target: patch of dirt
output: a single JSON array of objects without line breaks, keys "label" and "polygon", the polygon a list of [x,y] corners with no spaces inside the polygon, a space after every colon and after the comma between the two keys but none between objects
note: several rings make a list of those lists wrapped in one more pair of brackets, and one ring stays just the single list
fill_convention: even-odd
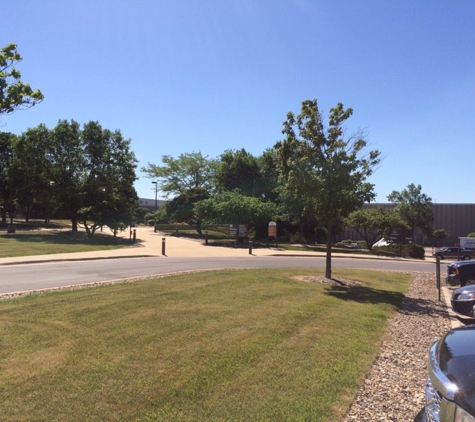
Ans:
[{"label": "patch of dirt", "polygon": [[323,284],[328,284],[341,286],[352,287],[364,287],[364,284],[353,280],[345,279],[334,279],[336,278],[329,279],[322,276],[294,276],[293,279],[306,282],[311,282]]}]

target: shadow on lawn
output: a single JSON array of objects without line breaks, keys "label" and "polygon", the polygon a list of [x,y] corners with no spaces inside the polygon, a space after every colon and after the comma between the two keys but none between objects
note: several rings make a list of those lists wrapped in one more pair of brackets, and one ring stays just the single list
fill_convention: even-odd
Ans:
[{"label": "shadow on lawn", "polygon": [[19,232],[12,234],[5,234],[1,236],[10,239],[14,239],[19,242],[32,243],[54,244],[71,245],[76,245],[80,244],[89,245],[107,246],[112,245],[114,246],[119,245],[128,245],[130,244],[129,240],[122,237],[115,237],[108,235],[97,233],[90,240],[85,233],[73,233],[69,231],[67,232],[40,232],[30,233],[32,232],[25,233]]},{"label": "shadow on lawn", "polygon": [[343,300],[374,304],[379,303],[386,303],[395,307],[405,314],[414,315],[446,315],[446,309],[442,306],[434,306],[434,301],[429,299],[405,297],[402,293],[364,287],[359,286],[355,287],[351,287],[332,285],[327,290],[326,294],[333,297]]}]

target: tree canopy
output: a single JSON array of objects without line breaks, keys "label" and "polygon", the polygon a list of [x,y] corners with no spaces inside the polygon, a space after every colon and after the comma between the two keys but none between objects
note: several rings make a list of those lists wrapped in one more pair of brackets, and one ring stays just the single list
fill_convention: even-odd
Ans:
[{"label": "tree canopy", "polygon": [[261,199],[244,195],[238,190],[234,190],[213,195],[211,198],[200,201],[195,204],[194,211],[197,217],[201,219],[203,223],[212,224],[218,224],[241,223],[249,224],[250,229],[258,231],[267,226],[268,222],[274,218],[275,214],[275,205],[270,202],[265,202]]},{"label": "tree canopy", "polygon": [[404,225],[398,213],[393,210],[389,210],[385,211],[380,208],[365,208],[363,209],[359,209],[349,214],[348,218],[346,220],[346,225],[356,231],[366,243],[369,250],[371,250],[374,243],[376,243],[381,238],[388,238],[390,232],[392,228],[403,227]]},{"label": "tree canopy", "polygon": [[364,153],[367,143],[360,132],[345,139],[343,124],[354,113],[351,108],[345,109],[341,103],[331,109],[326,130],[316,100],[305,100],[302,104],[300,113],[296,116],[291,112],[288,113],[282,132],[286,137],[274,146],[279,152],[282,174],[281,184],[283,189],[293,193],[295,197],[302,198],[302,204],[310,202],[315,212],[326,228],[327,232],[326,277],[331,279],[331,249],[332,235],[343,228],[343,220],[351,212],[361,207],[363,203],[374,199],[373,184],[366,181],[380,161],[380,151],[374,150]]},{"label": "tree canopy", "polygon": [[405,221],[409,228],[413,230],[420,229],[423,233],[429,237],[433,235],[433,224],[434,220],[432,199],[425,194],[423,194],[421,185],[409,184],[406,189],[399,191],[393,191],[388,195],[387,199],[391,202],[396,204],[396,210],[400,215],[403,221]]},{"label": "tree canopy", "polygon": [[[89,122],[82,127],[75,121],[60,120],[54,129],[49,129],[44,125],[29,129],[20,136],[11,139],[3,134],[0,139],[11,151],[5,150],[9,158],[5,181],[7,194],[14,195],[15,202],[21,209],[27,220],[32,210],[38,211],[47,219],[54,215],[72,220],[72,231],[76,231],[79,223],[85,227],[88,236],[92,236],[97,228],[107,224],[115,232],[128,226],[138,205],[138,198],[134,187],[136,163],[135,157],[130,148],[130,140],[124,138],[120,132],[103,129],[98,122]],[[3,193],[4,207],[6,198]]]},{"label": "tree canopy", "polygon": [[23,109],[31,107],[42,101],[44,97],[42,93],[39,89],[33,90],[28,83],[21,82],[21,74],[14,66],[23,59],[18,52],[16,44],[11,43],[0,50],[0,114],[8,114],[13,112],[18,109]]},{"label": "tree canopy", "polygon": [[167,196],[176,196],[197,189],[204,189],[208,192],[213,185],[215,163],[198,152],[180,154],[178,158],[174,158],[169,155],[162,155],[162,161],[163,165],[161,166],[150,163],[141,169],[149,178],[158,180],[160,190]]},{"label": "tree canopy", "polygon": [[217,188],[219,192],[230,191],[237,189],[244,195],[254,196],[259,195],[259,189],[261,185],[260,180],[261,176],[258,159],[242,148],[236,151],[228,150],[223,153],[217,163],[215,179]]}]

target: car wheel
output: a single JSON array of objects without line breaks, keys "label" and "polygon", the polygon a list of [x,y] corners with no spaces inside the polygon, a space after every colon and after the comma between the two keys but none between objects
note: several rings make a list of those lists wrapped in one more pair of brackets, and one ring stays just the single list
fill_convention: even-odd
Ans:
[{"label": "car wheel", "polygon": [[442,260],[444,259],[443,255],[439,254],[438,255],[437,253],[436,258],[438,257],[441,261]]},{"label": "car wheel", "polygon": [[466,256],[463,256],[463,260],[470,260],[471,258],[472,257],[468,255],[464,255]]}]

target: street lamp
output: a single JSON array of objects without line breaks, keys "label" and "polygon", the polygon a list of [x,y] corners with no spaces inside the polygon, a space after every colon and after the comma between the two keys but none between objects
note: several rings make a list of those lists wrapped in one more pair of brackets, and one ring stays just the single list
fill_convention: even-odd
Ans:
[{"label": "street lamp", "polygon": [[158,207],[157,199],[158,183],[157,181],[152,181],[153,184],[155,184],[155,211],[157,211]]}]

